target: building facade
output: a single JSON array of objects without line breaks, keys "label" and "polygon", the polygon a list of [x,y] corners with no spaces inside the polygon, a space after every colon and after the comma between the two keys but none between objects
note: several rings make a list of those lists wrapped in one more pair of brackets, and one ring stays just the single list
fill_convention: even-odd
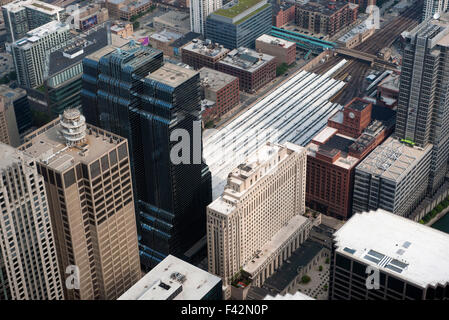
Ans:
[{"label": "building facade", "polygon": [[53,21],[40,27],[28,32],[26,37],[14,42],[11,46],[11,52],[13,59],[18,81],[21,86],[29,88],[35,88],[43,84],[44,80],[44,71],[47,57],[51,49],[55,49],[64,45],[70,39],[70,25],[57,21]]},{"label": "building facade", "polygon": [[256,91],[276,77],[276,58],[267,54],[259,53],[253,50],[241,47],[228,53],[228,55],[219,61],[216,68],[219,71],[235,76],[239,78],[240,91],[254,92]]},{"label": "building facade", "polygon": [[231,286],[241,277],[257,286],[261,286],[265,280],[277,269],[307,237],[311,227],[309,220],[301,215],[305,212],[305,185],[306,153],[304,148],[287,142],[283,145],[266,144],[230,173],[223,194],[208,206],[207,213],[208,266],[210,272],[221,277],[226,299],[231,296]]},{"label": "building facade", "polygon": [[18,1],[10,2],[2,7],[2,11],[5,23],[5,27],[7,32],[7,42],[11,43],[21,39],[30,31],[43,25],[55,20],[60,22],[61,15],[64,10],[63,8],[41,1],[35,0],[28,0],[24,1],[20,0]]},{"label": "building facade", "polygon": [[272,4],[273,6],[273,19],[272,23],[274,27],[275,26],[279,28],[290,22],[294,22],[295,20],[295,5],[291,3],[286,2],[280,4],[276,3]]},{"label": "building facade", "polygon": [[[202,160],[202,152],[200,114],[200,80],[199,73],[193,70],[170,64],[162,66],[163,60],[162,52],[151,48],[130,44],[117,50],[109,46],[84,60],[83,88],[81,93],[87,121],[120,135],[128,138],[130,151],[135,190],[136,208],[139,224],[141,261],[146,269],[150,269],[170,254],[180,257],[197,241],[206,234],[205,208],[211,199],[210,173],[207,166]],[[171,161],[171,151],[178,142],[169,140],[174,129],[181,129],[196,140],[190,146],[189,159],[178,164]],[[117,74],[114,70],[121,70]]]},{"label": "building facade", "polygon": [[64,300],[63,283],[60,275],[55,242],[56,238],[53,233],[47,196],[44,186],[44,180],[36,168],[37,164],[34,158],[10,146],[0,143],[0,254],[0,300]]},{"label": "building facade", "polygon": [[431,158],[432,145],[428,145],[424,148],[413,146],[390,137],[370,153],[357,167],[355,171],[353,199],[353,213],[362,212],[370,210],[382,209],[407,218],[426,196],[427,186],[429,178]]},{"label": "building facade", "polygon": [[205,100],[211,101],[215,102],[214,107],[202,109],[202,117],[204,123],[211,119],[220,117],[230,111],[239,104],[239,80],[238,78],[212,69],[204,67],[200,69],[201,85]]},{"label": "building facade", "polygon": [[215,43],[218,43],[231,50],[240,47],[254,48],[256,39],[263,34],[269,34],[271,30],[272,16],[272,11],[271,4],[266,0],[255,1],[247,0],[241,0],[237,2],[231,1],[218,10],[210,14],[206,20],[206,38]]},{"label": "building facade", "polygon": [[448,8],[448,1],[446,0],[426,0],[424,3],[422,21],[427,20],[425,19],[431,18],[436,14],[440,14],[446,12]]},{"label": "building facade", "polygon": [[448,170],[449,148],[449,99],[446,94],[449,84],[449,45],[447,41],[449,37],[449,15],[445,14],[438,19],[427,20],[422,23],[405,35],[406,42],[402,62],[397,113],[396,136],[400,139],[408,139],[418,146],[424,148],[429,144],[433,145],[428,191],[428,195],[433,195],[444,182]]},{"label": "building facade", "polygon": [[296,60],[296,43],[285,40],[268,35],[263,35],[256,39],[256,51],[268,54],[275,57],[277,66],[283,64],[292,65]]},{"label": "building facade", "polygon": [[227,55],[230,50],[225,48],[221,45],[213,43],[209,40],[203,41],[198,39],[194,39],[190,42],[181,49],[181,54],[182,62],[187,64],[191,66],[196,70],[206,67],[211,69],[215,69],[217,68],[216,64]]},{"label": "building facade", "polygon": [[[449,255],[446,249],[449,244],[449,236],[442,232],[379,209],[355,215],[338,230],[334,235],[330,264],[329,300],[449,300]],[[372,276],[374,271],[378,275],[371,278],[379,281],[377,289],[374,282],[367,279],[368,274]]]},{"label": "building facade", "polygon": [[190,17],[191,31],[197,33],[204,35],[205,33],[205,25],[206,19],[208,15],[222,7],[222,0],[191,0],[190,5]]},{"label": "building facade", "polygon": [[141,276],[132,185],[127,140],[98,128],[86,124],[84,118],[77,109],[66,109],[61,117],[27,136],[27,142],[20,148],[37,159],[37,170],[44,177],[62,276],[68,266],[74,265],[79,268],[79,288],[65,288],[66,299],[96,300],[101,299],[116,299],[139,280]]},{"label": "building facade", "polygon": [[358,5],[338,0],[324,1],[326,0],[313,0],[304,4],[296,3],[296,23],[298,27],[304,30],[307,30],[315,34],[320,34],[332,36],[347,26],[348,26],[357,20]]}]

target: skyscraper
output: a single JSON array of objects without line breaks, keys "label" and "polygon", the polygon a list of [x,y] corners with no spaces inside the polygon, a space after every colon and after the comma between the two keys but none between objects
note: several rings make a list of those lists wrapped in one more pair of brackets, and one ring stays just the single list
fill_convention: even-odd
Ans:
[{"label": "skyscraper", "polygon": [[434,16],[434,14],[439,13],[439,14],[443,13],[447,11],[448,5],[448,0],[425,0],[424,6],[423,9],[423,20],[425,20]]},{"label": "skyscraper", "polygon": [[0,300],[8,299],[31,300],[63,299],[63,288],[58,266],[58,262],[48,204],[43,177],[37,172],[35,159],[22,152],[18,151],[11,146],[0,143],[0,280]]},{"label": "skyscraper", "polygon": [[192,0],[190,3],[190,17],[191,31],[196,33],[205,34],[205,25],[206,19],[208,15],[222,7],[222,0]]},{"label": "skyscraper", "polygon": [[[66,299],[115,299],[132,286],[141,276],[132,186],[127,141],[123,138],[98,128],[86,124],[84,118],[77,109],[66,109],[61,117],[27,136],[27,142],[20,148],[37,159],[37,169],[44,178],[55,235],[59,260],[62,274],[67,272],[66,268],[71,265],[78,267],[79,288],[65,288]],[[73,270],[69,270],[69,274],[74,274]]]},{"label": "skyscraper", "polygon": [[2,7],[2,11],[5,22],[5,26],[7,33],[7,42],[13,42],[25,37],[26,33],[47,23],[54,20],[60,21],[61,15],[64,10],[63,8],[41,1],[35,0],[27,0],[23,1],[19,0],[7,4]]},{"label": "skyscraper", "polygon": [[70,25],[57,21],[52,21],[27,33],[27,36],[11,44],[11,54],[12,54],[18,81],[22,87],[34,88],[43,84],[44,78],[44,68],[46,61],[47,55],[51,49],[56,49],[64,45],[70,39]]},{"label": "skyscraper", "polygon": [[[202,150],[200,118],[200,80],[198,72],[171,64],[162,65],[163,61],[162,51],[136,45],[131,42],[119,49],[110,46],[86,58],[83,63],[84,67],[82,101],[88,122],[128,138],[131,158],[139,231],[141,262],[146,269],[152,268],[169,254],[179,257],[206,233],[205,207],[211,200],[211,179],[209,169],[202,160]],[[180,130],[191,138],[189,164],[175,164],[171,161],[170,152],[177,143],[170,138]]]},{"label": "skyscraper", "polygon": [[405,139],[413,145],[424,148],[429,144],[433,145],[430,168],[428,191],[429,195],[434,194],[442,184],[448,169],[447,165],[449,157],[449,98],[447,94],[449,86],[449,14],[444,14],[438,19],[428,19],[409,32],[405,34],[406,44],[404,48],[397,113],[396,128],[396,136],[400,139]]},{"label": "skyscraper", "polygon": [[224,297],[229,298],[231,294],[231,285],[235,280],[238,273],[242,270],[254,285],[259,286],[283,264],[307,237],[312,226],[309,220],[302,215],[305,211],[305,177],[307,155],[305,148],[287,142],[283,145],[267,144],[263,146],[230,173],[223,194],[207,207],[208,271],[219,276],[223,279]]},{"label": "skyscraper", "polygon": [[449,244],[449,235],[440,231],[388,212],[378,208],[378,210],[353,215],[333,236],[333,244],[330,261],[329,299],[334,300],[425,300],[440,299],[447,300],[449,296],[449,252],[447,248]]}]

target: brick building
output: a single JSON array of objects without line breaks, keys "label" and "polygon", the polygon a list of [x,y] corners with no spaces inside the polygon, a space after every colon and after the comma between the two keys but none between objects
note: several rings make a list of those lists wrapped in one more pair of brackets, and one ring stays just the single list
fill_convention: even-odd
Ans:
[{"label": "brick building", "polygon": [[322,213],[345,221],[351,214],[352,195],[355,167],[362,159],[386,138],[393,130],[395,118],[395,112],[390,109],[368,103],[359,98],[355,98],[345,106],[343,110],[336,112],[328,121],[328,126],[312,139],[308,146],[306,197],[306,202],[309,207]]},{"label": "brick building", "polygon": [[182,62],[187,64],[191,66],[197,70],[203,67],[207,67],[212,69],[216,69],[217,62],[225,57],[229,51],[229,50],[220,45],[211,42],[207,40],[203,41],[195,38],[192,42],[184,46],[181,50],[181,54]]},{"label": "brick building", "polygon": [[272,4],[272,14],[273,20],[272,24],[277,27],[281,27],[290,22],[293,22],[295,19],[295,5],[291,3],[287,3],[279,4],[275,3],[277,4]]},{"label": "brick building", "polygon": [[289,65],[293,64],[296,60],[296,43],[268,35],[263,35],[256,39],[256,49],[257,51],[271,55],[275,57],[277,66],[285,63]]},{"label": "brick building", "polygon": [[108,10],[110,16],[114,18],[118,18],[126,20],[130,20],[132,16],[134,16],[147,10],[152,6],[152,2],[149,0],[106,0],[105,5]]},{"label": "brick building", "polygon": [[229,111],[239,103],[239,78],[209,68],[203,67],[200,71],[201,86],[204,94],[204,99],[215,102],[213,107],[205,108],[202,113],[203,121],[207,121],[212,118],[221,116]]},{"label": "brick building", "polygon": [[322,34],[331,36],[357,20],[358,5],[344,1],[337,1],[333,0],[329,1],[325,0],[312,0],[304,4],[296,3],[296,18],[295,16],[296,23],[301,29],[309,31],[316,34]]},{"label": "brick building", "polygon": [[241,47],[228,53],[228,55],[217,63],[217,70],[233,75],[239,78],[239,84],[240,90],[248,92],[254,92],[276,77],[276,61],[275,57],[246,48]]}]

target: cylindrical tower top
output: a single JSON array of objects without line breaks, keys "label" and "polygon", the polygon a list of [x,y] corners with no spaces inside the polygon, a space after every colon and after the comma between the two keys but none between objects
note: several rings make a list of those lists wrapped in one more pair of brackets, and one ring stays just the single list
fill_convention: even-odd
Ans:
[{"label": "cylindrical tower top", "polygon": [[66,109],[60,117],[61,133],[64,136],[67,146],[73,146],[85,142],[86,138],[86,125],[85,118],[78,109],[70,108],[71,109]]}]

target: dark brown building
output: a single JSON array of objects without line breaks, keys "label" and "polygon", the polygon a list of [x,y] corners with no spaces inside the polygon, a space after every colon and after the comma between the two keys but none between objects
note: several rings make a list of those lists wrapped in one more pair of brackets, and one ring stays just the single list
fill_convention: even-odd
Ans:
[{"label": "dark brown building", "polygon": [[358,5],[344,1],[324,0],[312,0],[304,4],[296,4],[296,18],[295,16],[296,23],[301,29],[309,31],[316,34],[322,34],[331,36],[357,20]]},{"label": "dark brown building", "polygon": [[216,67],[219,71],[238,77],[239,81],[240,90],[253,93],[276,77],[276,61],[275,57],[249,49],[241,47],[228,53],[228,55],[217,63]]},{"label": "dark brown building", "polygon": [[343,110],[336,112],[328,121],[328,126],[319,133],[307,146],[308,154],[307,166],[306,199],[307,206],[324,214],[343,220],[348,219],[351,213],[351,209],[355,167],[361,160],[387,137],[393,130],[395,119],[395,112],[387,108],[373,105],[359,98],[355,98],[345,106]]}]

